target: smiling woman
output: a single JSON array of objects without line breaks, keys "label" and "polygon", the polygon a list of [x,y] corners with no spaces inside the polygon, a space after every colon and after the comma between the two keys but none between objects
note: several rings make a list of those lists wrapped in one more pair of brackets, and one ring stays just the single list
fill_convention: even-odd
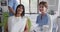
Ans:
[{"label": "smiling woman", "polygon": [[15,15],[8,18],[8,26],[6,27],[9,27],[5,29],[8,29],[8,32],[28,32],[29,31],[28,28],[29,30],[28,21],[27,17],[23,16],[25,15],[25,10],[24,5],[21,4],[17,6]]},{"label": "smiling woman", "polygon": [[39,4],[39,12],[42,12],[38,14],[40,15],[37,16],[36,25],[37,23],[39,28],[40,26],[40,30],[41,32],[45,32],[49,31],[50,32],[51,28],[51,24],[50,15],[47,13],[46,12],[48,8],[47,2],[43,1],[42,0]]}]

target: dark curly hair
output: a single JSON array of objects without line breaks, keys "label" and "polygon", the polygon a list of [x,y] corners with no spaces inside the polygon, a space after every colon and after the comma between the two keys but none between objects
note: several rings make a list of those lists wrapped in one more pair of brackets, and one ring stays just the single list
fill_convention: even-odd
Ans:
[{"label": "dark curly hair", "polygon": [[43,5],[44,7],[48,8],[47,2],[43,1],[42,0],[39,4],[39,5]]}]

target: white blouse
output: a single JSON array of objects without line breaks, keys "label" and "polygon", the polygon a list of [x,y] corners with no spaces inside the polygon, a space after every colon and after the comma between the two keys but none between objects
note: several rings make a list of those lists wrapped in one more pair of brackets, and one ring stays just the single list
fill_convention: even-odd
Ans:
[{"label": "white blouse", "polygon": [[20,18],[22,17],[19,17],[12,16],[8,18],[8,32],[23,32],[26,25],[27,18],[26,17]]}]

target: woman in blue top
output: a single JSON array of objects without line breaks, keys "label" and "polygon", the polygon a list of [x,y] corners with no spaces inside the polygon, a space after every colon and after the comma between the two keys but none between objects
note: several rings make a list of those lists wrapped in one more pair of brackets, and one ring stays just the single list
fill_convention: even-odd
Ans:
[{"label": "woman in blue top", "polygon": [[[17,0],[8,0],[8,9],[9,9],[9,16],[13,16],[15,14],[16,8],[20,4],[17,2]],[[19,1],[19,0],[18,1]]]},{"label": "woman in blue top", "polygon": [[[47,2],[43,1],[42,0],[39,4],[39,12],[40,12],[38,16],[37,17],[36,23],[37,23],[40,28],[41,26],[41,30],[42,32],[44,28],[42,27],[46,25],[47,26],[48,24],[50,30],[51,28],[51,23],[49,15],[46,13],[48,8]],[[46,28],[46,27],[45,26],[45,28]],[[42,30],[42,28],[43,28],[43,29]]]}]

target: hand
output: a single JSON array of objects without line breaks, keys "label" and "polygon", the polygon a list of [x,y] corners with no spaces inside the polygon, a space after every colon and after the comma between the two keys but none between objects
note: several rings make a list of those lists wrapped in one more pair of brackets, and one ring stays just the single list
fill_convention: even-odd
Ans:
[{"label": "hand", "polygon": [[49,25],[44,25],[43,27],[43,31],[45,32],[49,30]]},{"label": "hand", "polygon": [[28,30],[24,30],[24,32],[28,32]]}]

